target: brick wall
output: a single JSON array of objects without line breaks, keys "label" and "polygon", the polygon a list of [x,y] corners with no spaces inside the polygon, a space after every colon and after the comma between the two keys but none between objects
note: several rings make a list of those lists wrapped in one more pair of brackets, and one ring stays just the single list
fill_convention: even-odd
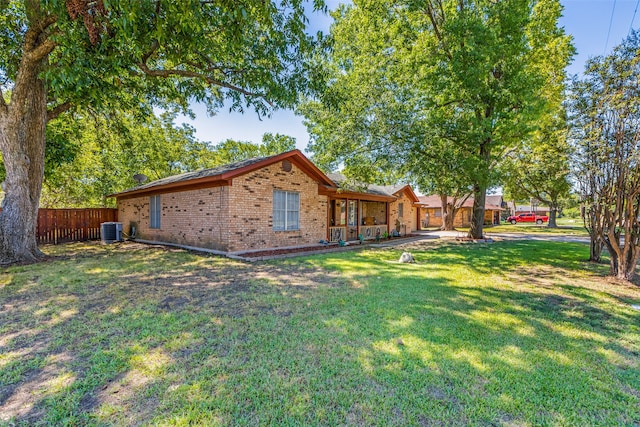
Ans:
[{"label": "brick wall", "polygon": [[[420,217],[421,225],[423,220],[426,220],[426,215],[429,215],[428,227],[439,227],[442,225],[441,208],[428,208],[420,207]],[[436,216],[436,211],[437,213],[440,216]]]},{"label": "brick wall", "polygon": [[118,200],[118,218],[123,224],[124,230],[128,233],[132,222],[137,224],[137,237],[146,240],[173,243],[219,250],[226,250],[229,241],[228,220],[228,187],[213,187],[204,189],[160,194],[161,208],[160,229],[152,229],[149,225],[149,196],[145,196],[122,200]]},{"label": "brick wall", "polygon": [[403,191],[398,199],[390,204],[390,229],[394,230],[396,226],[396,220],[399,219],[399,204],[403,202],[403,216],[399,221],[406,226],[406,232],[409,233],[418,229],[416,220],[417,216],[417,208],[413,204],[412,200],[408,197],[404,191]]},{"label": "brick wall", "polygon": [[[293,164],[290,172],[283,171],[281,162],[268,166],[233,179],[230,189],[229,251],[235,251],[316,244],[319,240],[327,238],[327,197],[318,195],[318,183]],[[300,193],[300,229],[295,231],[273,231],[273,194],[274,190],[292,191]]]},{"label": "brick wall", "polygon": [[386,224],[387,218],[387,209],[386,202],[378,202],[362,201],[361,204],[362,214],[362,218],[367,218],[367,217],[375,219],[375,224]]}]

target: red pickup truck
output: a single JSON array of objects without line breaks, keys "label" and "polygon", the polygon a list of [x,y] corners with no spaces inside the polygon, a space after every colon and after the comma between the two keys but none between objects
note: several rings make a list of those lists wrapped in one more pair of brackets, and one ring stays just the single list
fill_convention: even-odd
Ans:
[{"label": "red pickup truck", "polygon": [[522,213],[518,215],[507,217],[507,222],[510,222],[511,224],[522,223],[532,223],[541,224],[548,221],[548,216],[537,215],[534,213]]}]

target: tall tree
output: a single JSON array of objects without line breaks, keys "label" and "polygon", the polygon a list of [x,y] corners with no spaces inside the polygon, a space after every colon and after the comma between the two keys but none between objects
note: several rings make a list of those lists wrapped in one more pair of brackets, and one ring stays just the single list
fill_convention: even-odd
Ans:
[{"label": "tall tree", "polygon": [[264,157],[278,154],[295,149],[296,141],[294,137],[280,134],[265,133],[262,138],[262,142],[258,144],[248,141],[239,141],[228,139],[216,145],[213,149],[213,162],[209,164],[211,167],[215,166],[239,161],[255,157]]},{"label": "tall tree", "polygon": [[574,82],[571,95],[571,108],[573,115],[573,136],[576,147],[576,178],[580,187],[584,209],[584,219],[591,236],[591,260],[599,261],[602,244],[606,247],[610,256],[610,274],[620,279],[630,280],[634,278],[640,255],[640,56],[640,34],[634,31],[622,44],[616,47],[610,56],[592,58],[587,64],[583,78]]},{"label": "tall tree", "polygon": [[[250,107],[265,115],[274,105],[292,106],[307,88],[307,74],[302,59],[309,45],[309,38],[305,31],[305,12],[301,0],[227,2],[223,0],[165,0],[122,2],[105,2],[101,0],[0,0],[0,136],[0,148],[6,169],[5,194],[0,215],[0,263],[36,260],[42,256],[34,237],[44,169],[46,123],[76,106],[91,104],[93,108],[110,109],[124,101],[132,109],[138,99],[179,104],[186,108],[189,100],[204,101],[212,112],[220,107],[225,98],[230,98],[235,109]],[[314,0],[314,6],[321,7],[321,0]]]},{"label": "tall tree", "polygon": [[507,154],[501,165],[504,190],[513,200],[521,200],[534,198],[550,207],[548,227],[557,228],[556,220],[562,198],[568,197],[571,186],[569,179],[570,171],[570,149],[567,139],[566,122],[544,124],[539,130],[535,132],[518,148]]},{"label": "tall tree", "polygon": [[[108,195],[137,185],[132,176],[137,173],[142,174],[153,180],[176,174],[208,167],[216,163],[216,154],[210,144],[198,141],[195,137],[195,129],[185,124],[178,126],[174,123],[175,113],[165,112],[158,116],[152,113],[140,118],[133,112],[116,111],[103,116],[77,113],[51,123],[48,127],[47,138],[48,145],[44,176],[43,188],[40,205],[44,207],[95,207],[111,205],[114,201],[107,199]],[[51,150],[52,140],[60,150]]]},{"label": "tall tree", "polygon": [[[572,53],[570,38],[556,25],[562,9],[557,0],[396,0],[370,1],[362,0],[335,12],[336,23],[331,30],[333,52],[325,68],[329,74],[327,90],[301,109],[312,137],[310,148],[314,153],[325,152],[341,158],[345,164],[362,170],[374,166],[408,173],[417,181],[437,182],[440,176],[454,173],[462,176],[457,188],[471,187],[474,197],[474,210],[470,236],[482,237],[486,189],[496,181],[496,165],[506,151],[515,145],[533,129],[548,100],[541,93],[552,75],[560,76]],[[447,170],[447,162],[439,163],[440,175],[428,173],[427,157],[418,157],[448,145],[454,146],[447,154],[456,156],[456,171]],[[435,158],[449,161],[449,155]]]}]

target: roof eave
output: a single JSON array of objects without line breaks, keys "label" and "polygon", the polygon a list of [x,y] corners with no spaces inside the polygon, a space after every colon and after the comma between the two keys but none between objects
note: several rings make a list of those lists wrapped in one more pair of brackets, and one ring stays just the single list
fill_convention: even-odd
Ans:
[{"label": "roof eave", "polygon": [[394,194],[398,194],[399,193],[404,192],[408,194],[413,203],[418,203],[419,199],[409,184],[407,184],[395,192]]},{"label": "roof eave", "polygon": [[219,174],[215,176],[205,177],[197,179],[182,181],[160,185],[136,190],[136,189],[119,193],[115,193],[107,196],[108,197],[114,197],[117,199],[122,199],[159,193],[168,193],[209,187],[226,186],[231,185],[231,180],[225,179],[221,179]]}]

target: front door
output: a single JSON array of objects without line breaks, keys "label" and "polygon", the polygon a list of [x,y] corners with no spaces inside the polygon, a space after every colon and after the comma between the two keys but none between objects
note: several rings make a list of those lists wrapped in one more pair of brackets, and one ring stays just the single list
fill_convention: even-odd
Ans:
[{"label": "front door", "polygon": [[347,209],[348,227],[348,240],[356,240],[358,232],[358,219],[357,206],[358,204],[356,200],[349,200]]}]

